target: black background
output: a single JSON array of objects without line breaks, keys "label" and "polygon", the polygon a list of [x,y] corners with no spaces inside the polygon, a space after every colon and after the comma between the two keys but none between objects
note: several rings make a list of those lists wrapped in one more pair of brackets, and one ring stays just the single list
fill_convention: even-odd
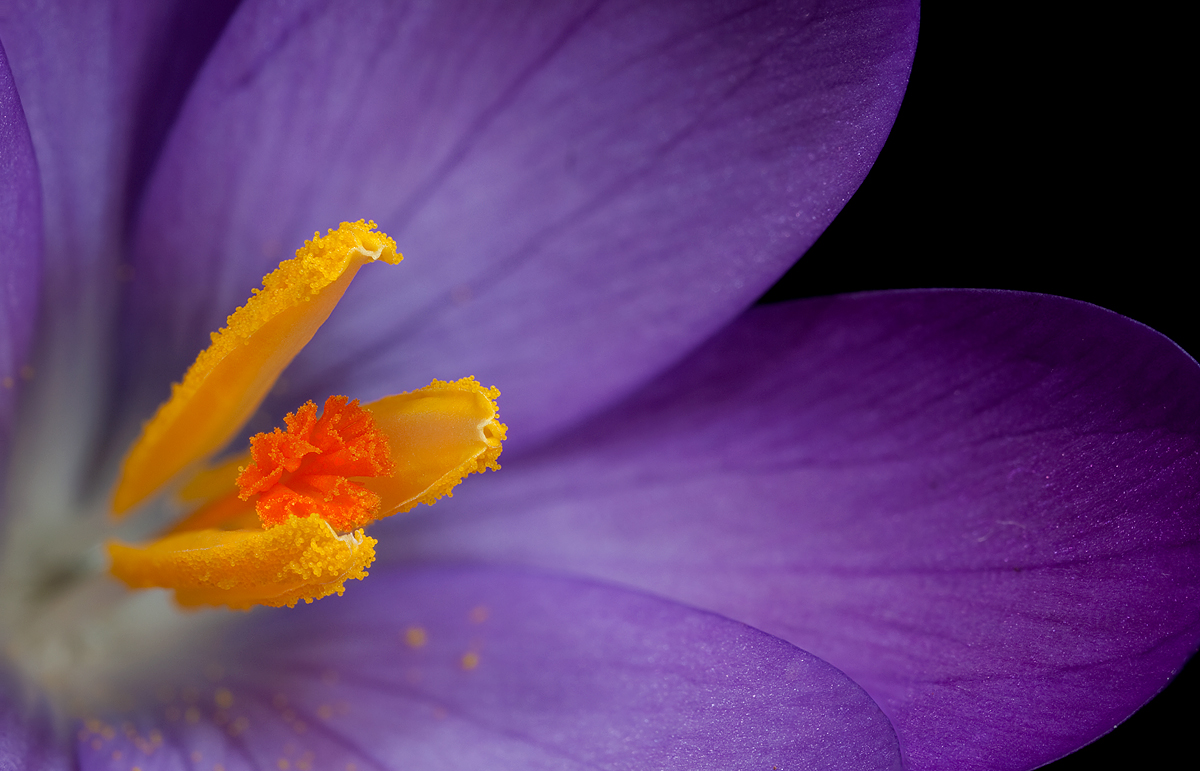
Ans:
[{"label": "black background", "polygon": [[[1162,332],[1195,357],[1200,351],[1193,293],[1181,265],[1195,263],[1196,244],[1179,238],[1180,223],[1195,218],[1187,194],[1190,164],[1181,107],[1192,88],[1171,83],[1176,74],[1190,71],[1173,40],[1171,19],[1094,18],[1026,7],[949,8],[926,3],[910,86],[894,128],[871,174],[822,238],[761,301],[890,288],[961,287],[1014,289],[1072,297],[1114,310]],[[1197,664],[1193,662],[1154,700],[1110,734],[1046,769],[1147,768],[1191,767],[1198,713]]]}]

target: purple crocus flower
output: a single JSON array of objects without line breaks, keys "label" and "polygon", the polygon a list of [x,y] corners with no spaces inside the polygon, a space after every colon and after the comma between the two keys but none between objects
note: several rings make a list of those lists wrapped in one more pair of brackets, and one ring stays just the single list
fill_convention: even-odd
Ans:
[{"label": "purple crocus flower", "polygon": [[[3,610],[10,650],[32,626],[49,625],[43,656],[21,649],[8,666],[83,716],[57,737],[13,678],[3,691],[0,753],[18,767],[133,768],[1036,768],[1108,731],[1165,685],[1198,643],[1197,365],[1160,335],[1091,305],[1003,292],[925,291],[834,297],[742,311],[815,239],[864,176],[895,117],[916,40],[914,3],[652,4],[473,5],[364,3],[351,8],[260,2],[229,9],[22,6],[0,17],[8,68],[0,65],[0,223],[4,236],[0,424],[12,439]],[[382,559],[346,596],[290,611],[182,616],[86,575],[77,539],[93,539],[114,463],[133,432],[248,288],[315,228],[362,216],[375,217],[410,256],[404,267],[356,286],[268,401],[264,426],[303,400],[342,392],[369,399],[439,378],[472,374],[503,389],[502,413],[513,432],[501,473],[474,480],[451,501],[375,527]],[[79,625],[72,596],[96,601],[98,621]],[[14,554],[12,542],[29,536],[41,549]],[[12,393],[26,379],[19,430]],[[38,283],[44,302],[32,350]]]}]

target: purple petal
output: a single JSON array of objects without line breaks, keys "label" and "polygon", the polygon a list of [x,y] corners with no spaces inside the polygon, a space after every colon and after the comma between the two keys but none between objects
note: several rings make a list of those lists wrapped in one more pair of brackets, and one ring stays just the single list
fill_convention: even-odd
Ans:
[{"label": "purple petal", "polygon": [[906,83],[916,39],[916,2],[674,3],[524,3],[499,1],[460,7],[445,3],[246,3],[236,14],[183,110],[137,224],[134,307],[124,328],[139,383],[153,391],[133,396],[139,421],[259,278],[314,231],[347,219],[374,217],[410,257],[399,270],[371,269],[293,368],[273,410],[291,409],[303,398],[337,392],[369,399],[441,378],[472,374],[505,390],[504,410],[518,444],[530,444],[634,387],[733,318],[810,245],[862,180],[888,133]]},{"label": "purple petal", "polygon": [[1200,520],[1196,506],[1200,461],[1200,373],[1194,361],[1158,333],[1091,305],[1046,296],[974,291],[921,291],[836,297],[756,309],[642,394],[533,457],[519,459],[423,516],[378,535],[422,558],[503,560],[550,567],[632,584],[745,621],[817,654],[861,683],[893,721],[911,767],[926,769],[1030,769],[1070,752],[1111,729],[1162,688],[1200,641]]},{"label": "purple petal", "polygon": [[95,282],[115,286],[121,239],[129,213],[127,198],[141,186],[138,177],[149,166],[200,62],[232,10],[233,0],[222,0],[193,8],[182,2],[146,3],[135,0],[112,0],[103,3],[23,2],[0,17],[0,29],[30,125],[42,175],[46,220],[46,254],[51,295],[64,306],[55,309],[67,314]]},{"label": "purple petal", "polygon": [[245,768],[378,769],[644,769],[900,769],[900,757],[891,725],[859,687],[827,664],[775,638],[716,615],[613,587],[509,571],[434,568],[411,571],[378,571],[343,597],[284,613],[263,613],[230,632],[230,645],[212,661],[197,665],[208,671],[131,722],[132,731],[103,734],[122,717],[95,724],[79,744],[82,769],[103,768],[116,750],[128,759],[140,757],[138,743],[153,747],[147,768],[173,768],[171,762],[222,763],[228,771]]},{"label": "purple petal", "polygon": [[5,464],[13,425],[16,393],[22,366],[26,365],[36,312],[36,295],[40,276],[41,230],[40,192],[38,185],[37,167],[23,110],[14,86],[4,49],[0,47],[0,467]]},{"label": "purple petal", "polygon": [[40,771],[65,771],[69,768],[65,754],[55,740],[52,728],[45,712],[34,711],[22,707],[23,698],[20,690],[9,678],[6,673],[0,673],[0,769],[20,771],[27,769],[36,769]]},{"label": "purple petal", "polygon": [[[103,419],[113,361],[113,337],[122,261],[130,198],[135,195],[195,69],[229,13],[230,0],[199,3],[112,0],[108,2],[17,2],[0,14],[0,32],[27,117],[40,172],[44,223],[44,312],[38,332],[36,374],[38,385],[26,409],[42,434],[29,438],[22,451],[35,464],[54,465],[62,479],[81,479],[89,469]],[[64,485],[64,497],[74,492]]]}]

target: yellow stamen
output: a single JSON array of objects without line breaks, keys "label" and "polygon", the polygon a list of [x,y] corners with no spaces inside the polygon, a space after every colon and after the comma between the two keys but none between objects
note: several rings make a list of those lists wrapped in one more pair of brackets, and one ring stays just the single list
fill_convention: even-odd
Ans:
[{"label": "yellow stamen", "polygon": [[[455,382],[433,381],[428,387],[361,406],[343,395],[329,397],[320,418],[312,401],[286,416],[287,430],[255,435],[251,451],[194,475],[179,496],[197,508],[156,542],[140,546],[108,542],[112,574],[132,588],[171,588],[181,606],[222,605],[241,610],[257,605],[288,606],[343,592],[346,580],[364,578],[377,542],[359,529],[377,519],[447,495],[468,474],[496,468],[507,427],[497,420],[496,391],[467,378]],[[117,512],[131,508],[181,471],[209,458],[242,426],[282,371],[329,315],[360,266],[371,260],[400,261],[391,239],[360,220],[315,238],[264,280],[264,288],[234,313],[160,408],[126,458],[113,500]]]},{"label": "yellow stamen", "polygon": [[469,376],[454,382],[435,380],[425,388],[384,398],[366,405],[380,430],[388,437],[396,470],[392,476],[362,479],[363,486],[379,495],[382,500],[378,516],[382,517],[410,510],[419,503],[431,504],[443,495],[452,495],[452,489],[470,474],[500,467],[497,461],[508,428],[498,421],[496,399],[500,393],[495,387],[485,388]]},{"label": "yellow stamen", "polygon": [[[496,401],[498,389],[484,387],[470,377],[453,382],[435,380],[426,388],[391,396],[362,406],[370,412],[378,429],[387,437],[395,470],[390,477],[358,478],[362,486],[380,496],[381,503],[375,517],[380,518],[410,510],[419,503],[430,504],[447,494],[470,473],[500,469],[497,462],[508,427],[499,422]],[[203,500],[202,506],[172,528],[171,532],[209,528],[254,527],[258,520],[254,500],[240,501],[235,484],[239,469],[251,466],[248,452],[200,473],[182,490],[184,499]]]},{"label": "yellow stamen", "polygon": [[293,607],[299,601],[309,602],[334,594],[343,594],[346,580],[365,578],[367,567],[373,562],[375,541],[359,530],[352,535],[340,536],[316,515],[306,518],[292,517],[282,524],[267,531],[228,531],[202,530],[173,534],[141,548],[109,541],[112,574],[132,588],[173,588],[177,602],[184,606],[221,605],[244,610],[256,605]]},{"label": "yellow stamen", "polygon": [[119,515],[134,507],[185,468],[219,450],[249,418],[285,368],[324,323],[362,265],[377,260],[396,265],[401,259],[391,238],[374,230],[374,222],[344,223],[324,237],[317,235],[263,280],[263,287],[227,319],[228,326],[213,335],[211,347],[202,352],[179,384],[173,385],[171,398],[161,406],[127,456],[114,494],[113,509]]}]

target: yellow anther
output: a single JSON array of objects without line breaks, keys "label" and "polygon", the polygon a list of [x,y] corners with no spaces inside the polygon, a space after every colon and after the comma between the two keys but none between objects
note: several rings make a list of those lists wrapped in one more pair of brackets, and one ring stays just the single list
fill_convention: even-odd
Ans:
[{"label": "yellow anther", "polygon": [[111,573],[132,588],[173,588],[177,602],[184,606],[223,605],[236,609],[248,609],[254,605],[293,606],[299,601],[309,602],[333,594],[343,594],[346,580],[365,578],[367,567],[373,562],[375,541],[360,530],[351,535],[339,535],[315,514],[308,518],[293,517],[271,530],[243,530],[231,531],[201,530],[178,533],[140,547],[109,541],[108,550],[112,562]]},{"label": "yellow anther", "polygon": [[[179,491],[181,500],[192,505],[192,513],[156,541],[140,546],[108,542],[112,574],[132,588],[170,588],[181,606],[213,605],[245,610],[255,605],[289,606],[344,592],[345,581],[364,578],[377,542],[359,529],[372,521],[442,497],[471,473],[495,468],[507,428],[497,418],[497,391],[466,378],[453,382],[434,380],[428,387],[361,405],[341,395],[328,398],[319,418],[317,405],[310,401],[286,418],[288,430],[255,435],[250,452],[197,474]],[[278,268],[218,332],[146,427],[126,458],[114,496],[114,509],[120,513],[137,504],[179,473],[210,458],[243,425],[284,369],[330,314],[358,269],[369,261],[400,262],[392,240],[361,220],[315,238]],[[218,688],[213,697],[221,710],[233,705],[232,691]],[[404,639],[413,648],[425,645],[424,629],[412,628]],[[477,653],[464,658],[466,669],[478,665]],[[195,707],[189,707],[183,718],[192,723]]]},{"label": "yellow anther", "polygon": [[[419,503],[432,504],[472,473],[500,469],[497,462],[508,427],[499,422],[496,401],[498,389],[483,387],[471,377],[452,382],[434,380],[429,386],[411,392],[390,396],[362,406],[371,413],[376,425],[387,437],[395,470],[390,477],[357,478],[361,485],[380,496],[382,503],[376,516],[380,518],[409,510]],[[204,501],[194,512],[173,528],[172,532],[210,528],[228,529],[255,526],[255,502],[239,500],[234,483],[240,469],[250,465],[248,452],[198,475],[184,487],[184,498]]]},{"label": "yellow anther", "polygon": [[252,415],[284,369],[324,323],[362,265],[376,260],[396,265],[401,259],[391,238],[374,230],[374,222],[344,223],[323,237],[318,234],[263,280],[263,287],[227,319],[227,326],[212,336],[212,345],[202,352],[179,384],[173,385],[171,398],[161,406],[127,456],[114,494],[113,511],[119,515],[145,499],[178,473],[220,449]]},{"label": "yellow anther", "polygon": [[497,460],[508,428],[497,420],[497,388],[484,388],[471,377],[452,382],[435,380],[425,388],[384,398],[366,405],[380,430],[388,436],[396,471],[392,476],[363,479],[363,486],[381,496],[380,517],[407,511],[420,503],[431,504],[444,495],[452,495],[452,489],[471,473],[500,469]]}]

